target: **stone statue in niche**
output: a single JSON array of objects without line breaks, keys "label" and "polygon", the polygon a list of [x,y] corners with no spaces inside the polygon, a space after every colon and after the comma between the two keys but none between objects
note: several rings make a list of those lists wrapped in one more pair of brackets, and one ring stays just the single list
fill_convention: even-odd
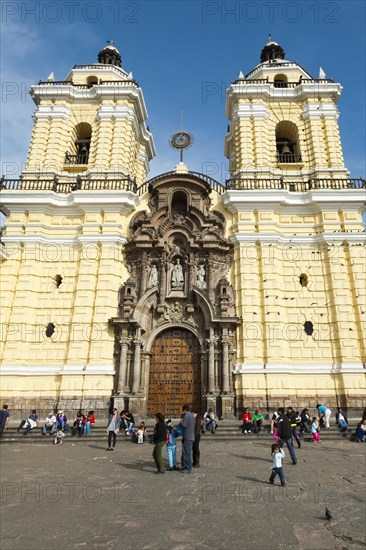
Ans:
[{"label": "stone statue in niche", "polygon": [[151,267],[148,278],[147,287],[149,289],[158,284],[158,272],[157,268],[155,264],[154,263]]},{"label": "stone statue in niche", "polygon": [[183,290],[184,286],[184,277],[183,268],[180,262],[179,257],[173,265],[171,277],[171,284],[172,290]]},{"label": "stone statue in niche", "polygon": [[207,285],[206,284],[205,278],[206,274],[204,265],[201,264],[198,269],[197,271],[196,278],[196,286],[201,289],[206,289]]}]

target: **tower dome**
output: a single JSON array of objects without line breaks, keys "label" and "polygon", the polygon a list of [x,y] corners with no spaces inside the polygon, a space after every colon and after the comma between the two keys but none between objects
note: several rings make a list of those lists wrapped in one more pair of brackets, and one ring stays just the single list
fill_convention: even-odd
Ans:
[{"label": "tower dome", "polygon": [[121,67],[122,58],[118,50],[114,45],[113,41],[107,41],[107,45],[99,52],[98,57],[98,63],[103,64],[112,65],[116,66]]},{"label": "tower dome", "polygon": [[277,42],[273,41],[270,34],[268,41],[262,50],[260,59],[261,63],[272,61],[279,59],[285,59],[285,52],[281,46]]}]

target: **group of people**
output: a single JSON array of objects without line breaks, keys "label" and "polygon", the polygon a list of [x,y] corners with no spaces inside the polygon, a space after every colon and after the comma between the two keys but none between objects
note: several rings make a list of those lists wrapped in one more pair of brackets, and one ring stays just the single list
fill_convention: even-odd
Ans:
[{"label": "group of people", "polygon": [[154,447],[153,454],[153,458],[157,469],[156,474],[164,474],[165,470],[162,452],[165,445],[167,450],[168,462],[170,471],[178,470],[177,463],[177,438],[182,435],[182,448],[180,473],[192,474],[192,468],[196,468],[200,467],[200,448],[199,448],[202,426],[210,422],[212,430],[212,418],[208,422],[199,415],[198,411],[191,411],[189,405],[185,404],[182,409],[182,416],[180,422],[175,427],[170,419],[166,421],[162,413],[155,414],[156,422],[153,438]]},{"label": "group of people", "polygon": [[[70,427],[68,423],[67,418],[63,410],[59,410],[56,415],[52,410],[47,416],[43,423],[42,430],[42,435],[54,435],[54,444],[61,444],[65,436],[65,432],[70,431]],[[73,436],[77,435],[80,437],[83,435],[90,435],[96,421],[94,411],[89,411],[88,414],[84,414],[82,410],[79,410],[76,415],[71,429],[71,433]],[[38,426],[40,421],[36,411],[34,408],[28,417],[20,422],[17,432],[22,433],[24,437],[32,430]]]}]

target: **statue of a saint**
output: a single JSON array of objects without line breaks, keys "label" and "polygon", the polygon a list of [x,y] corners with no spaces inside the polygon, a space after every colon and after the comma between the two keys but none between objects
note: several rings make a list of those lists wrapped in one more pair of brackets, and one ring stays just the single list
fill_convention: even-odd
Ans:
[{"label": "statue of a saint", "polygon": [[184,278],[183,269],[181,264],[179,258],[178,258],[173,266],[171,278],[171,283],[173,291],[174,290],[183,290],[184,284]]},{"label": "statue of a saint", "polygon": [[196,286],[201,289],[205,289],[207,285],[206,286],[205,275],[205,270],[204,265],[200,264],[199,269],[197,271],[196,282]]},{"label": "statue of a saint", "polygon": [[157,268],[155,264],[154,263],[151,267],[148,278],[147,287],[148,289],[158,284],[158,272]]}]

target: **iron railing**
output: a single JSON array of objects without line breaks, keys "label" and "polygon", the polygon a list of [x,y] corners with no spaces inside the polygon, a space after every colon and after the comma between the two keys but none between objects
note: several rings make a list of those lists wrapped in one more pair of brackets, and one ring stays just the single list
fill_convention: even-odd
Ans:
[{"label": "iron railing", "polygon": [[226,190],[284,190],[292,192],[305,192],[313,190],[334,189],[366,189],[366,180],[362,178],[354,179],[345,178],[335,179],[310,179],[306,181],[288,181],[281,178],[275,179],[251,179],[238,177],[236,178],[232,178],[226,181]]},{"label": "iron railing", "polygon": [[129,191],[136,193],[137,189],[136,182],[128,177],[121,178],[101,179],[94,179],[77,176],[74,181],[61,181],[56,177],[52,178],[28,179],[21,178],[17,179],[7,179],[2,177],[0,181],[0,189],[27,191],[53,191],[57,193],[69,193],[73,191],[83,190],[92,191],[108,190]]},{"label": "iron railing", "polygon": [[[0,189],[4,190],[35,191],[53,191],[57,193],[69,193],[75,191],[95,191],[106,190],[129,191],[141,195],[149,190],[153,183],[170,176],[178,176],[177,172],[173,171],[155,177],[137,187],[136,182],[129,177],[104,178],[96,179],[85,177],[77,176],[74,181],[60,181],[58,177],[50,178],[28,179],[23,178],[15,179],[8,179],[3,176],[0,180]],[[236,177],[229,179],[223,184],[204,174],[196,172],[191,172],[181,175],[185,178],[202,179],[209,185],[211,189],[222,195],[226,190],[284,190],[292,192],[307,192],[312,190],[361,189],[366,189],[366,179],[361,178],[317,179],[309,179],[305,181],[291,181],[281,178],[255,179]]]},{"label": "iron railing", "polygon": [[[200,179],[205,181],[211,188],[213,190],[221,194],[225,192],[226,188],[225,184],[222,184],[216,180],[205,174],[193,171],[186,173],[181,173],[182,177],[192,176],[196,179]],[[154,183],[160,180],[170,176],[176,176],[180,174],[175,171],[170,171],[156,176],[145,182],[137,188],[137,194],[141,195],[148,191],[150,186]]]}]

